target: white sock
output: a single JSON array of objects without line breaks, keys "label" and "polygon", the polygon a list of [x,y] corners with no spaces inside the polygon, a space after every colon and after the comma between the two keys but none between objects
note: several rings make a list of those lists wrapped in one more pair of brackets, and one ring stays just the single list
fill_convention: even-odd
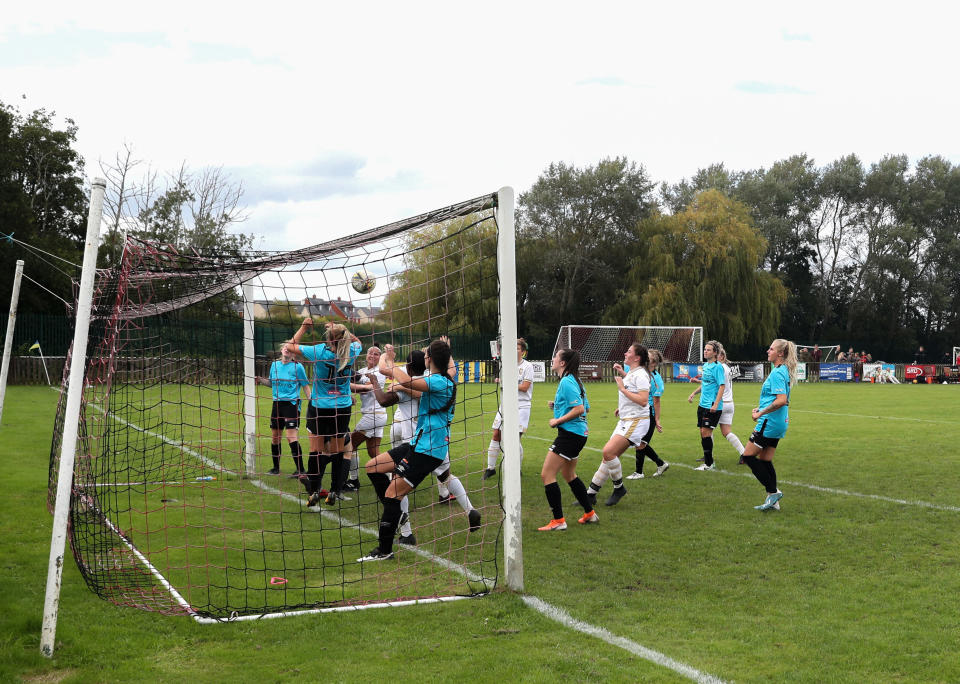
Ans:
[{"label": "white sock", "polygon": [[606,461],[606,467],[610,477],[614,482],[622,480],[622,465],[619,457],[616,457],[610,461]]},{"label": "white sock", "polygon": [[522,444],[522,441],[520,441],[519,444],[519,450],[521,462],[523,457],[524,451]]},{"label": "white sock", "polygon": [[500,452],[501,445],[499,441],[491,440],[488,447],[487,469],[495,469]]},{"label": "white sock", "polygon": [[588,489],[588,493],[596,493],[600,490],[593,486],[601,487],[609,477],[609,473],[607,469],[607,461],[602,461],[591,481],[591,485]]},{"label": "white sock", "polygon": [[744,447],[737,435],[731,432],[726,435],[727,441],[735,448],[739,455],[743,455],[744,451]]},{"label": "white sock", "polygon": [[350,462],[349,479],[354,480],[359,480],[359,459],[356,451],[354,451],[351,458]]},{"label": "white sock", "polygon": [[404,497],[401,501],[400,506],[402,513],[407,513],[408,517],[406,521],[400,527],[400,534],[403,536],[409,536],[412,532],[412,527],[409,520],[409,504],[408,497]]},{"label": "white sock", "polygon": [[459,504],[465,512],[469,512],[473,507],[469,497],[464,487],[459,479],[455,476],[451,474],[448,478],[447,483],[450,493],[453,493]]},{"label": "white sock", "polygon": [[449,492],[447,484],[438,480],[438,491],[440,497],[445,498],[449,496]]}]

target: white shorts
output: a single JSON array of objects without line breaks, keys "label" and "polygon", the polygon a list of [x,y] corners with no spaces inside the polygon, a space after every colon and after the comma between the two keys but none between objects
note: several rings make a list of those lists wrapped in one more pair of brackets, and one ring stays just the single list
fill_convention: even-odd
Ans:
[{"label": "white shorts", "polygon": [[632,445],[637,446],[642,443],[649,429],[650,423],[650,418],[649,413],[640,417],[634,418],[621,419],[615,429],[611,436],[621,436],[628,440]]},{"label": "white shorts", "polygon": [[[519,406],[519,431],[521,434],[526,432],[529,424],[531,406]],[[500,430],[502,425],[502,417],[501,410],[499,407],[493,423],[492,429],[496,430]]]},{"label": "white shorts", "polygon": [[727,403],[725,402],[722,409],[718,424],[732,425],[735,407],[733,403]]},{"label": "white shorts", "polygon": [[404,420],[400,421],[394,421],[391,427],[391,447],[395,448],[399,445],[410,441],[413,436],[414,424],[412,420]]},{"label": "white shorts", "polygon": [[353,430],[353,432],[363,433],[366,438],[371,439],[371,438],[382,439],[383,434],[387,421],[386,413],[380,414],[375,413],[373,414],[363,414]]}]

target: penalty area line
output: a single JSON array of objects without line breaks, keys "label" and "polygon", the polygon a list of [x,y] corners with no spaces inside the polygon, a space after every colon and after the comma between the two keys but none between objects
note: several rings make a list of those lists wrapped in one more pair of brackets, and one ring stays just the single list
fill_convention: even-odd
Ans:
[{"label": "penalty area line", "polygon": [[[960,512],[960,506],[933,503],[920,500],[908,500],[872,494],[868,494],[783,479],[778,477],[778,483],[808,489],[819,492],[896,504],[951,512]],[[718,469],[714,472],[730,476],[754,479],[753,473],[742,473]],[[694,466],[679,462],[671,461],[669,466],[695,470]],[[534,439],[547,442],[552,442],[552,440],[530,435],[526,439]],[[586,446],[583,450],[590,450],[595,452],[602,453],[602,449]]]},{"label": "penalty area line", "polygon": [[526,605],[548,618],[568,628],[599,639],[611,645],[618,647],[652,663],[669,669],[689,679],[706,684],[723,684],[723,680],[675,660],[664,654],[641,645],[629,639],[614,634],[604,628],[595,626],[572,617],[562,609],[531,595],[520,595]]}]

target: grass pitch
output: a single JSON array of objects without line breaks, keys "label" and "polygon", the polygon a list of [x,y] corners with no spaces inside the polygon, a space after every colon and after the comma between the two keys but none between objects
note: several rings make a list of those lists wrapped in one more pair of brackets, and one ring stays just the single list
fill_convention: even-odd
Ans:
[{"label": "grass pitch", "polygon": [[[600,524],[545,535],[535,530],[550,518],[538,474],[551,437],[546,406],[556,385],[536,385],[530,433],[524,438],[523,523],[526,591],[586,622],[726,681],[875,681],[942,682],[960,680],[960,661],[956,647],[960,609],[958,569],[960,487],[957,483],[960,393],[957,386],[800,385],[793,392],[790,429],[774,460],[784,495],[780,513],[757,513],[764,492],[718,433],[714,442],[720,472],[693,472],[700,449],[694,407],[686,403],[687,386],[668,384],[663,406],[664,433],[654,437],[653,446],[673,467],[662,477],[631,481],[627,497],[615,508],[599,507]],[[56,655],[49,661],[39,656],[39,636],[51,520],[44,507],[48,451],[56,394],[47,388],[9,388],[0,439],[6,470],[0,508],[0,678],[6,681],[170,681],[284,681],[319,675],[336,682],[388,677],[402,681],[684,681],[680,674],[541,617],[510,592],[449,604],[210,626],[114,606],[89,593],[69,558],[65,571]],[[578,469],[585,483],[599,464],[599,451],[615,425],[616,391],[614,385],[589,385],[591,436]],[[736,384],[737,411],[733,430],[746,442],[760,385]],[[564,487],[568,521],[579,513]],[[632,456],[624,455],[624,472],[632,470]]]}]

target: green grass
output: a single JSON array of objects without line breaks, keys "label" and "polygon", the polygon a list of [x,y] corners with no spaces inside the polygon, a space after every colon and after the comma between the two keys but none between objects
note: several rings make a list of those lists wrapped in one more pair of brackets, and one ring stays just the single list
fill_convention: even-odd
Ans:
[{"label": "green grass", "polygon": [[[567,611],[569,615],[656,650],[680,662],[728,681],[948,682],[960,680],[956,640],[960,599],[958,566],[960,486],[957,482],[960,392],[956,386],[801,385],[793,391],[790,430],[775,459],[784,497],[780,513],[760,514],[752,508],[763,500],[762,487],[737,464],[734,450],[717,434],[715,452],[722,472],[692,472],[700,448],[693,409],[679,385],[668,385],[664,401],[664,431],[652,444],[673,466],[663,478],[627,482],[630,494],[613,510],[600,505],[601,524],[546,535],[535,532],[550,516],[537,475],[551,437],[545,405],[555,386],[535,387],[535,408],[523,463],[525,591]],[[445,604],[209,626],[109,604],[89,592],[70,558],[65,567],[56,656],[50,661],[39,656],[39,637],[51,520],[45,509],[46,469],[56,395],[47,388],[10,388],[0,434],[5,474],[0,509],[0,679],[36,681],[288,681],[317,675],[336,682],[391,678],[402,681],[683,681],[676,673],[555,623],[526,607],[516,595],[501,589],[484,598]],[[586,482],[600,461],[598,451],[614,427],[615,388],[589,385],[591,437],[579,471]],[[749,408],[757,400],[759,385],[738,384],[735,430],[745,442],[750,433]],[[179,487],[187,501],[225,489],[254,490],[252,482],[239,480]],[[302,515],[287,501],[300,537],[319,547],[321,531],[302,528],[320,517]],[[486,513],[495,511],[495,486],[482,490],[474,473],[467,485]],[[413,514],[427,534],[437,525],[425,494]],[[450,534],[464,539],[462,514],[449,516]],[[485,425],[477,425],[472,440],[482,443]],[[193,478],[186,461],[178,476]],[[567,504],[567,519],[574,519],[578,509]]]}]

